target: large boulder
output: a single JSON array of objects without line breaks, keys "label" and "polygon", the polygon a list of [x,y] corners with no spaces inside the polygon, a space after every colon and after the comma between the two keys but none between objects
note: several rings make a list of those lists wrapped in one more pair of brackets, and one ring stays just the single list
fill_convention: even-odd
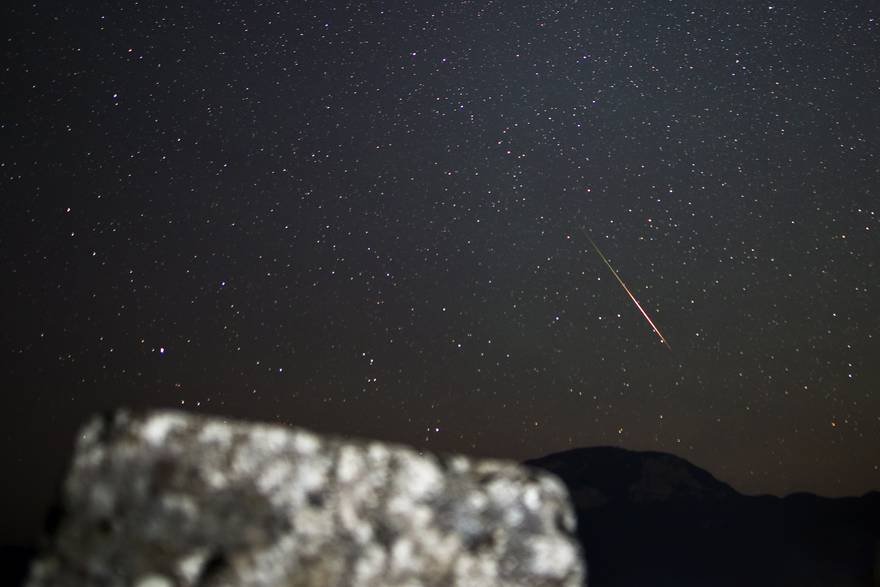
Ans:
[{"label": "large boulder", "polygon": [[61,513],[48,549],[32,567],[28,587],[124,586],[143,587],[211,586],[321,587],[346,586],[583,586],[586,572],[574,531],[575,520],[565,487],[553,476],[512,463],[423,454],[409,448],[376,442],[324,437],[299,429],[210,418],[177,412],[155,412],[141,415],[119,412],[108,418],[97,419],[83,428],[65,487]]}]

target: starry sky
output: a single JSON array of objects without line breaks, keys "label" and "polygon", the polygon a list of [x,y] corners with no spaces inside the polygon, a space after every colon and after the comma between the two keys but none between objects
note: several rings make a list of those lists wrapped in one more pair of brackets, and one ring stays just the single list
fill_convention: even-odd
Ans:
[{"label": "starry sky", "polygon": [[[880,273],[880,29],[877,4],[869,1],[737,2],[714,0],[368,2],[228,0],[211,4],[19,2],[5,10],[0,157],[0,267],[3,277],[2,498],[9,511],[3,541],[32,537],[67,459],[77,428],[91,413],[118,407],[172,407],[410,443],[426,449],[522,459],[579,446],[606,445],[674,452],[746,493],[856,495],[880,487]],[[672,347],[666,348],[589,243],[589,233]]]}]

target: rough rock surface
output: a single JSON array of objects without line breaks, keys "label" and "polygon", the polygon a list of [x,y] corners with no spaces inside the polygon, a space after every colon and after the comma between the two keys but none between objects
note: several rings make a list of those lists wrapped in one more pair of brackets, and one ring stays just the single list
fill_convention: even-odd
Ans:
[{"label": "rough rock surface", "polygon": [[576,586],[585,582],[585,567],[573,533],[575,521],[565,488],[555,477],[511,463],[421,454],[409,448],[381,443],[322,437],[304,430],[207,418],[176,412],[155,412],[138,416],[123,412],[91,422],[82,431],[64,492],[62,512],[49,549],[33,566],[27,586],[128,586],[141,587],[216,586],[328,587],[339,586]]}]

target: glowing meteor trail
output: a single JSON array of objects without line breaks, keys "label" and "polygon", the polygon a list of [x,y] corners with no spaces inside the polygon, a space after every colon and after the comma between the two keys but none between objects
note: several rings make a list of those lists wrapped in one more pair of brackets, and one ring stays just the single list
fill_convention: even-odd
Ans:
[{"label": "glowing meteor trail", "polygon": [[653,330],[657,335],[662,343],[671,351],[671,347],[667,341],[633,294],[615,270],[595,243],[590,237],[584,229],[584,234],[594,249],[612,273],[641,313],[650,325]]}]

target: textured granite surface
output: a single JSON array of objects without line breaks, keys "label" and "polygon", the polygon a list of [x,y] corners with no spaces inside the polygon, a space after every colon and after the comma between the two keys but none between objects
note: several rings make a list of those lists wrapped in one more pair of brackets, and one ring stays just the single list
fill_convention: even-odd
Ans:
[{"label": "textured granite surface", "polygon": [[141,415],[119,412],[86,425],[81,434],[65,488],[61,514],[48,549],[33,566],[27,586],[118,586],[152,587],[201,586],[474,586],[581,586],[587,572],[573,534],[575,521],[565,487],[553,476],[512,463],[423,454],[409,448],[369,441],[320,436],[301,429],[196,416],[178,412],[154,412]]}]

